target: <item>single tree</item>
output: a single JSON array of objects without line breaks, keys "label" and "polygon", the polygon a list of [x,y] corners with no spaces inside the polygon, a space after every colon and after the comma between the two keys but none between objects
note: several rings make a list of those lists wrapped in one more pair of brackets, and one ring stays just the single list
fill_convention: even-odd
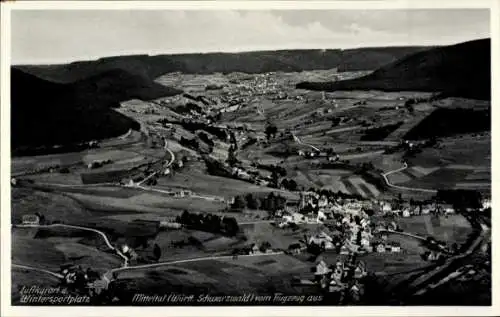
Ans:
[{"label": "single tree", "polygon": [[153,251],[154,256],[156,261],[158,262],[160,260],[161,256],[161,249],[158,244],[155,243]]},{"label": "single tree", "polygon": [[234,199],[234,201],[231,207],[236,210],[241,210],[245,208],[246,207],[246,203],[244,198],[241,196],[236,196]]},{"label": "single tree", "polygon": [[274,124],[270,123],[268,123],[265,129],[265,133],[268,140],[271,138],[274,138],[277,132],[277,128]]}]

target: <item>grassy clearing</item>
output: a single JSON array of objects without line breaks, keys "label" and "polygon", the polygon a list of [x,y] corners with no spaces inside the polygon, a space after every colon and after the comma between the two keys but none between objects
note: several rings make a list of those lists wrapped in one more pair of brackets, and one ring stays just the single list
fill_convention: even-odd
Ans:
[{"label": "grassy clearing", "polygon": [[70,173],[68,174],[55,172],[53,173],[48,173],[36,174],[22,177],[24,179],[28,179],[32,180],[36,182],[49,183],[61,184],[76,185],[81,185],[82,181],[80,175],[76,173]]},{"label": "grassy clearing", "polygon": [[45,273],[23,269],[13,267],[11,271],[11,301],[12,305],[19,305],[21,296],[21,290],[24,286],[28,288],[35,285],[41,288],[50,288],[57,287],[60,283],[59,279],[51,275]]},{"label": "grassy clearing", "polygon": [[467,237],[472,231],[470,225],[464,217],[460,215],[456,214],[452,215],[436,217],[429,215],[424,215],[405,218],[399,218],[398,223],[404,231],[424,236],[424,237],[432,235],[437,239],[445,241],[449,243],[455,243],[460,244],[466,241]]},{"label": "grassy clearing", "polygon": [[173,177],[167,178],[160,178],[157,185],[164,186],[168,186],[169,188],[188,189],[198,194],[203,194],[220,196],[228,198],[248,193],[267,193],[274,192],[291,199],[298,199],[298,195],[290,192],[256,185],[246,182],[228,178],[203,174],[198,171],[192,170],[183,170],[176,173]]},{"label": "grassy clearing", "polygon": [[92,211],[113,213],[118,212],[132,212],[161,213],[169,211],[164,208],[155,207],[142,205],[142,204],[133,202],[133,197],[132,199],[128,199],[112,197],[107,197],[82,194],[74,193],[69,193],[68,196],[74,199],[87,209]]},{"label": "grassy clearing", "polygon": [[100,251],[95,248],[78,243],[69,242],[67,243],[61,243],[55,244],[55,249],[56,249],[64,254],[67,261],[85,267],[91,267],[100,272],[104,272],[112,268],[121,266],[122,262],[122,259],[113,254]]},{"label": "grassy clearing", "polygon": [[413,178],[410,177],[404,173],[400,172],[396,173],[393,173],[387,176],[388,179],[390,183],[398,184],[400,183],[404,183],[412,180]]},{"label": "grassy clearing", "polygon": [[259,245],[264,242],[270,242],[273,248],[287,249],[290,244],[296,243],[299,239],[303,239],[303,234],[302,230],[294,231],[287,229],[282,229],[275,227],[268,223],[259,223],[255,224],[245,225],[240,225],[240,230],[242,230],[247,238],[248,243],[256,243]]},{"label": "grassy clearing", "polygon": [[110,160],[115,161],[125,160],[139,156],[138,155],[138,154],[134,152],[130,152],[121,150],[113,150],[109,149],[111,150],[95,152],[91,152],[87,154],[82,157],[82,161],[86,164],[90,163],[94,161]]},{"label": "grassy clearing", "polygon": [[408,160],[410,165],[415,165],[425,167],[438,167],[453,164],[483,166],[490,166],[491,160],[491,135],[488,131],[484,133],[472,135],[464,135],[451,138],[445,138],[439,142],[439,147],[426,148],[420,153],[416,154],[416,156]]},{"label": "grassy clearing", "polygon": [[36,191],[24,188],[12,188],[11,195],[11,220],[13,224],[21,221],[24,214],[33,214],[37,212],[42,212],[48,220],[58,220],[70,223],[76,219],[80,219],[90,217],[92,214],[76,201],[63,195],[59,194]]},{"label": "grassy clearing", "polygon": [[259,271],[268,271],[274,273],[284,273],[291,272],[308,271],[310,267],[308,263],[303,262],[294,257],[282,254],[283,255],[278,255],[259,257],[239,257],[236,259],[225,259],[219,260],[216,262],[225,263],[241,266],[247,268]]},{"label": "grassy clearing", "polygon": [[64,187],[50,186],[50,187],[58,190],[63,193],[71,193],[76,194],[91,195],[97,197],[107,197],[127,199],[142,194],[144,191],[140,189],[132,188],[128,188],[112,186],[103,186],[87,188],[83,187]]},{"label": "grassy clearing", "polygon": [[181,211],[186,210],[198,212],[202,212],[211,213],[217,212],[226,207],[226,203],[222,202],[213,201],[200,198],[194,198],[190,197],[182,198],[172,198],[162,197],[155,194],[149,193],[143,193],[132,198],[131,201],[134,204],[149,206],[157,208],[166,208],[172,210],[177,210]]},{"label": "grassy clearing", "polygon": [[[416,269],[425,267],[429,264],[421,259],[420,255],[416,253],[371,253],[357,257],[358,260],[365,262],[367,272],[389,274],[394,274],[401,273]],[[329,264],[335,264],[337,260],[345,260],[347,256],[331,252],[326,252],[320,256]]]},{"label": "grassy clearing", "polygon": [[[188,290],[195,293],[236,295],[235,291],[239,294],[254,292],[261,294],[271,294],[278,292],[289,294],[299,294],[301,290],[290,285],[293,270],[285,269],[286,273],[276,268],[290,266],[290,261],[283,256],[272,256],[276,263],[262,266],[249,265],[247,261],[251,260],[241,258],[233,262],[215,261],[205,261],[186,263],[175,266],[157,268],[148,272],[124,272],[119,275],[119,279],[134,278],[133,280],[127,280],[127,285],[133,284],[130,290],[145,290],[153,293],[157,290],[172,292],[173,291]],[[264,260],[259,257],[255,262]],[[187,274],[178,274],[182,270]],[[300,272],[306,271],[301,267]],[[142,273],[142,277],[138,276]]]},{"label": "grassy clearing", "polygon": [[468,171],[453,169],[449,169],[441,168],[432,173],[419,178],[414,179],[408,182],[404,183],[405,186],[411,187],[436,189],[437,188],[441,189],[444,188],[453,188],[456,183],[463,181],[468,174]]},{"label": "grassy clearing", "polygon": [[46,240],[40,239],[27,238],[17,234],[17,230],[12,230],[12,251],[11,255],[12,263],[36,267],[37,268],[41,268],[53,271],[57,271],[61,264],[65,263],[66,259],[64,253],[56,249],[54,245]]},{"label": "grassy clearing", "polygon": [[377,197],[381,194],[380,193],[377,188],[373,185],[367,182],[362,178],[360,177],[350,177],[349,180],[354,186],[356,189],[357,193],[364,197]]}]

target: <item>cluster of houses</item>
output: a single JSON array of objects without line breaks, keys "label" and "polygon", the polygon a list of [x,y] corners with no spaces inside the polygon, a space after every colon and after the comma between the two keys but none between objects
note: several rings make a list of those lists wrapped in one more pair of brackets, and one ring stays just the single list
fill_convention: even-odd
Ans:
[{"label": "cluster of houses", "polygon": [[319,260],[314,269],[315,280],[321,289],[331,293],[342,292],[349,292],[352,300],[358,301],[363,294],[363,288],[361,279],[367,275],[366,267],[363,261],[355,261],[354,257],[350,256],[343,261],[339,260],[333,265],[327,265],[323,259]]},{"label": "cluster of houses", "polygon": [[389,214],[402,217],[407,217],[430,214],[452,214],[456,212],[451,204],[445,204],[441,203],[437,204],[432,202],[421,204],[413,205],[408,202],[398,203],[393,203],[386,201],[379,201],[378,206],[381,213],[386,215]]},{"label": "cluster of houses", "polygon": [[333,151],[327,151],[329,152],[317,150],[312,150],[310,151],[301,149],[296,152],[300,156],[311,159],[313,158],[320,157],[326,157],[329,162],[336,162],[340,160],[340,156],[337,154],[333,153]]},{"label": "cluster of houses", "polygon": [[[385,227],[374,225],[365,210],[373,208],[373,203],[370,201],[360,201],[352,199],[331,199],[325,195],[321,195],[315,192],[302,192],[300,201],[295,210],[293,204],[285,204],[285,210],[275,213],[279,218],[277,223],[278,227],[283,228],[295,224],[324,224],[329,228],[333,229],[333,233],[329,233],[322,231],[316,234],[306,238],[304,242],[307,246],[314,245],[319,246],[324,250],[336,250],[341,254],[378,252],[383,253],[389,252],[396,253],[401,252],[401,246],[396,242],[387,242],[387,235],[380,235],[376,229],[387,229],[398,230],[397,226],[393,223]],[[288,251],[296,253],[301,252],[304,248],[295,247]]]},{"label": "cluster of houses", "polygon": [[60,267],[60,272],[62,276],[62,282],[65,286],[77,291],[89,294],[89,295],[98,294],[100,293],[108,287],[108,283],[104,280],[102,278],[101,274],[89,268],[85,269],[78,265],[69,264],[65,264]]}]

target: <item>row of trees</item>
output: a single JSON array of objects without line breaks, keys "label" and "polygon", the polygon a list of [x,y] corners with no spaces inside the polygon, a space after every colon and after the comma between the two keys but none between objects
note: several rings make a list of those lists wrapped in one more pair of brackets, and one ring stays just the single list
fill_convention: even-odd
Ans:
[{"label": "row of trees", "polygon": [[190,213],[186,210],[179,216],[177,216],[176,221],[192,229],[209,232],[216,233],[221,233],[230,236],[235,236],[239,231],[239,227],[237,222],[234,217],[227,217],[225,216],[221,217],[217,215],[206,213],[202,213],[198,214],[194,213]]},{"label": "row of trees", "polygon": [[476,190],[454,189],[449,189],[447,190],[438,190],[435,199],[439,202],[447,203],[453,205],[454,209],[458,211],[462,211],[466,209],[478,209],[482,207],[482,194]]},{"label": "row of trees", "polygon": [[263,197],[258,197],[255,195],[250,193],[244,196],[236,196],[232,205],[231,204],[231,209],[240,211],[246,208],[251,209],[260,209],[269,211],[274,212],[284,208],[286,203],[286,198],[285,198],[272,192],[267,196]]},{"label": "row of trees", "polygon": [[287,173],[286,169],[281,166],[277,165],[269,165],[254,163],[253,166],[257,167],[257,168],[277,173],[277,175],[281,177],[285,177],[287,174]]}]

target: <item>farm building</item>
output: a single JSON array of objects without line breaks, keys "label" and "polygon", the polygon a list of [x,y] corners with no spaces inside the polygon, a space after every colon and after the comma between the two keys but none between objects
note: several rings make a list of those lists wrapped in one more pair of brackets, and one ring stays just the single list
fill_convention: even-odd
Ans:
[{"label": "farm building", "polygon": [[409,208],[405,208],[404,210],[403,208],[401,215],[403,216],[401,217],[406,217],[406,218],[411,216],[411,213]]},{"label": "farm building", "polygon": [[389,252],[397,253],[401,252],[401,247],[399,243],[393,242],[386,245],[386,251]]},{"label": "farm building", "polygon": [[315,275],[318,276],[322,276],[327,274],[331,272],[331,269],[329,269],[326,263],[322,260],[316,265]]},{"label": "farm building", "polygon": [[37,215],[33,214],[29,214],[27,215],[23,215],[22,219],[22,223],[25,225],[38,225],[40,222],[40,217]]}]

